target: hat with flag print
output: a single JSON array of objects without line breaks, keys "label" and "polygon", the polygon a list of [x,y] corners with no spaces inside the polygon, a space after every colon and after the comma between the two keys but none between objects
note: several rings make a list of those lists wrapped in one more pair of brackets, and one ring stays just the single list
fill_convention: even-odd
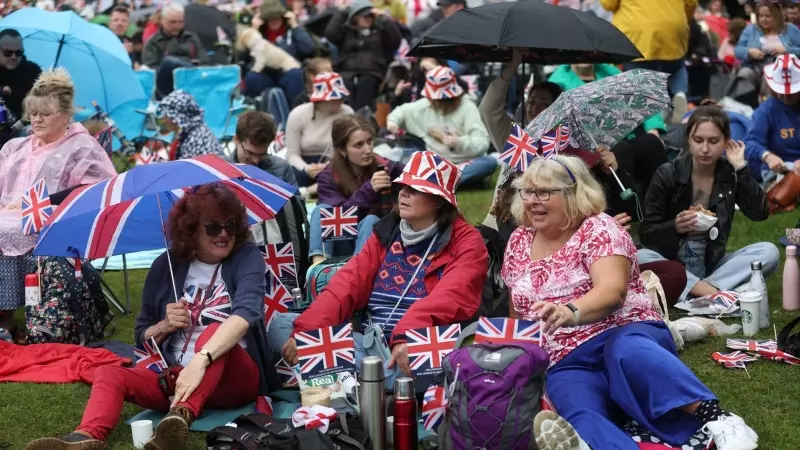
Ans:
[{"label": "hat with flag print", "polygon": [[427,71],[426,76],[426,80],[422,95],[428,99],[435,100],[451,99],[461,96],[464,92],[463,88],[459,85],[454,71],[448,67],[442,66],[438,66]]},{"label": "hat with flag print", "polygon": [[431,151],[419,151],[414,153],[403,169],[403,173],[393,181],[397,183],[404,184],[418,191],[442,197],[457,208],[456,188],[461,178],[461,172],[456,165]]},{"label": "hat with flag print", "polygon": [[764,67],[764,75],[768,85],[774,93],[788,95],[800,92],[800,59],[793,54],[782,54],[776,58],[775,62]]},{"label": "hat with flag print", "polygon": [[323,72],[316,75],[312,81],[313,89],[310,98],[310,102],[318,102],[338,100],[342,100],[347,96],[351,94],[346,87],[342,78],[337,72]]}]

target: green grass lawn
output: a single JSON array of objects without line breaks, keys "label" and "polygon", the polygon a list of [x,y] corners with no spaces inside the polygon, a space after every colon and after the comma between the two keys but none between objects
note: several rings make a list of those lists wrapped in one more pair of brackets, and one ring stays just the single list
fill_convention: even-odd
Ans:
[{"label": "green grass lawn", "polygon": [[[800,450],[800,433],[796,433],[800,414],[800,368],[767,361],[759,361],[749,366],[750,380],[744,372],[725,369],[711,361],[711,352],[725,350],[723,338],[712,338],[699,344],[691,344],[681,352],[681,357],[710,388],[719,395],[723,407],[741,415],[760,435],[760,448],[771,450]],[[90,391],[88,386],[78,384],[66,385],[45,385],[6,383],[0,385],[0,442],[10,442],[14,449],[21,449],[31,439],[43,436],[70,432],[79,422]],[[752,223],[742,216],[737,218],[730,244],[730,250],[758,241],[774,241],[783,234],[785,228],[794,226],[797,214],[782,214],[760,223]],[[470,222],[475,223],[482,221],[491,202],[490,191],[466,191],[459,194],[460,205]],[[780,306],[781,283],[780,278],[782,264],[777,275],[768,279],[770,300],[773,312],[772,317],[779,329],[796,315],[783,312]],[[132,449],[130,428],[123,424],[116,428],[109,438],[110,449]],[[115,322],[117,332],[114,339],[132,342],[134,315],[118,315]],[[130,278],[134,312],[139,310],[139,299],[146,271],[134,271]],[[119,295],[123,292],[121,273],[109,273],[106,278]],[[188,449],[205,449],[203,434],[192,433]],[[123,414],[123,421],[138,412],[138,408],[127,404]],[[773,338],[772,329],[761,334],[758,338]]]}]

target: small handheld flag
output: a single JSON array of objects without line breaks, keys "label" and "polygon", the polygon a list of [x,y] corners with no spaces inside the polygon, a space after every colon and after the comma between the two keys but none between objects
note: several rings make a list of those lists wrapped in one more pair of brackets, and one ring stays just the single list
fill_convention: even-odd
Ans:
[{"label": "small handheld flag", "polygon": [[32,235],[40,232],[49,218],[53,214],[53,209],[51,204],[47,187],[43,177],[29,189],[22,197],[21,202],[22,230],[25,235]]},{"label": "small handheld flag", "polygon": [[510,134],[507,140],[502,154],[500,155],[499,160],[520,172],[524,172],[532,161],[537,157],[537,148],[534,141],[520,125],[514,123]]},{"label": "small handheld flag", "polygon": [[421,389],[430,384],[435,376],[442,372],[442,364],[444,357],[455,349],[455,344],[461,332],[460,324],[454,324],[408,330],[406,330],[407,348],[409,365],[417,385]]},{"label": "small handheld flag", "polygon": [[358,219],[357,212],[357,207],[354,206],[346,209],[342,207],[320,208],[321,219],[322,239],[328,241],[350,239],[354,239],[357,234]]},{"label": "small handheld flag", "polygon": [[265,324],[268,330],[272,321],[278,313],[283,313],[288,312],[288,308],[292,305],[292,298],[290,293],[283,284],[279,278],[275,276],[273,272],[268,267],[266,276],[267,286],[267,290],[265,294],[264,301]]},{"label": "small handheld flag", "polygon": [[340,326],[333,326],[305,332],[295,332],[294,337],[296,342],[300,371],[304,379],[309,379],[341,372],[355,372],[355,355],[351,324],[347,324]]},{"label": "small handheld flag", "polygon": [[540,323],[526,320],[506,318],[494,318],[480,317],[478,323],[474,340],[475,344],[484,342],[498,344],[521,342],[533,343],[539,345],[541,336],[541,330]]},{"label": "small handheld flag", "polygon": [[421,416],[422,416],[424,428],[429,431],[435,430],[442,421],[445,416],[447,409],[447,401],[445,397],[445,391],[444,387],[436,385],[431,385],[424,393]]},{"label": "small handheld flag", "polygon": [[144,341],[141,346],[134,346],[134,353],[137,359],[136,364],[138,365],[142,365],[146,368],[157,373],[162,373],[168,366],[155,340],[151,337],[149,341]]}]

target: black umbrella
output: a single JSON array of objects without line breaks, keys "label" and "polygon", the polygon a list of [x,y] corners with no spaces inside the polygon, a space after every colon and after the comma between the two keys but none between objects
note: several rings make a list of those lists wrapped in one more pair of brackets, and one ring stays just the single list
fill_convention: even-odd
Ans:
[{"label": "black umbrella", "polygon": [[513,46],[530,50],[526,62],[543,64],[590,63],[620,63],[643,57],[632,42],[620,31],[610,23],[590,13],[536,1],[525,1],[493,3],[460,11],[432,27],[410,51],[409,56],[441,58],[466,62],[510,62]]},{"label": "black umbrella", "polygon": [[328,24],[331,20],[336,10],[332,8],[328,8],[322,12],[308,19],[303,26],[309,32],[319,37],[323,37]]},{"label": "black umbrella", "polygon": [[219,41],[217,34],[217,27],[220,27],[232,42],[236,35],[236,25],[228,15],[213,6],[203,5],[194,3],[185,7],[185,29],[193,32],[198,35],[205,49],[210,50],[215,48],[215,44]]}]

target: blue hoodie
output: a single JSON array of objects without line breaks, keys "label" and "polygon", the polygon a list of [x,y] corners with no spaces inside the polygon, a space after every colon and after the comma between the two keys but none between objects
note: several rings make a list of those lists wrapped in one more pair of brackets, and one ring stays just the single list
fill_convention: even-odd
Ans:
[{"label": "blue hoodie", "polygon": [[800,159],[800,109],[788,106],[775,97],[771,97],[755,110],[752,119],[752,124],[745,139],[746,149],[746,156],[751,165],[755,164],[762,165],[761,157],[765,151],[769,151],[780,157],[786,162],[793,162]]}]

